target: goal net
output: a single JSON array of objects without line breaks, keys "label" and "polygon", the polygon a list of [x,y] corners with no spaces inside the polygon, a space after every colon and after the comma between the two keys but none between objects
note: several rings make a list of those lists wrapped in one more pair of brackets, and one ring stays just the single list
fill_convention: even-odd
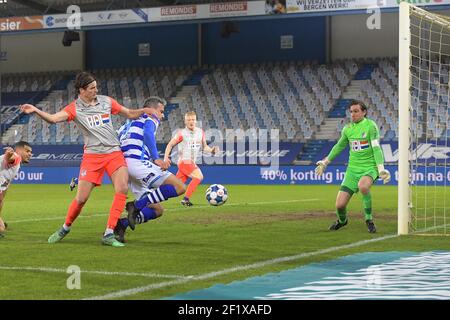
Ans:
[{"label": "goal net", "polygon": [[447,158],[450,134],[450,83],[449,79],[450,65],[450,17],[432,13],[403,2],[400,6],[399,40],[399,164],[398,181],[399,185],[398,212],[398,234],[412,233],[432,235],[450,234],[450,207],[450,193],[447,189],[450,177]]}]

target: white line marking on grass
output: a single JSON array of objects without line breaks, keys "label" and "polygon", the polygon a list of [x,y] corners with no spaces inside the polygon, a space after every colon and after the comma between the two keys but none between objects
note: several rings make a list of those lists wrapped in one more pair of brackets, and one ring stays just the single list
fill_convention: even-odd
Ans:
[{"label": "white line marking on grass", "polygon": [[[252,269],[255,269],[279,263],[294,261],[309,257],[316,256],[345,249],[347,249],[362,246],[366,244],[378,242],[399,237],[399,234],[394,234],[372,239],[364,240],[350,244],[332,247],[312,252],[299,254],[291,256],[277,258],[251,264],[239,266],[196,276],[191,276],[184,279],[180,279],[134,288],[114,292],[104,295],[85,298],[82,300],[102,300],[119,298],[128,296],[176,285],[188,283],[194,281],[204,280],[239,271],[244,271]],[[437,226],[412,232],[411,234],[422,232],[428,232],[444,226],[450,226],[450,224]]]},{"label": "white line marking on grass", "polygon": [[246,265],[243,265],[217,271],[194,276],[190,278],[180,279],[139,287],[114,292],[104,295],[85,298],[84,300],[100,300],[120,298],[154,290],[176,285],[183,284],[195,281],[210,279],[215,277],[240,271],[244,271],[252,269],[262,268],[263,267],[280,263],[293,261],[305,258],[324,254],[345,249],[353,248],[367,244],[386,240],[398,237],[398,235],[389,235],[373,239],[365,240],[345,245],[332,247],[312,252],[299,254],[291,256],[277,258],[268,260]]},{"label": "white line marking on grass", "polygon": [[[231,206],[255,205],[279,204],[285,203],[306,202],[311,202],[318,201],[321,199],[299,199],[295,200],[285,200],[265,202],[241,203],[230,203],[225,206]],[[27,219],[8,221],[7,222],[12,224],[13,223],[36,222],[46,221],[61,220],[65,219],[65,216],[61,216],[57,217],[47,217],[32,219]],[[101,217],[108,216],[108,212],[103,214],[81,215],[77,218],[86,218]],[[173,208],[165,209],[165,211],[179,211],[188,210],[185,208],[180,208]],[[216,208],[216,207],[209,205],[196,205],[195,208]]]},{"label": "white line marking on grass", "polygon": [[[193,277],[193,276],[168,275],[164,274],[150,273],[124,272],[97,271],[91,270],[85,270],[81,269],[81,273],[86,274],[95,274],[113,276],[126,276],[141,277],[156,278],[189,279]],[[0,266],[0,270],[26,271],[50,272],[59,273],[67,273],[67,269],[63,269],[44,267],[30,267],[24,266],[26,267],[8,266]]]},{"label": "white line marking on grass", "polygon": [[[11,221],[6,221],[9,223],[14,223],[33,222],[49,221],[56,220],[64,220],[65,218],[65,216],[60,216],[56,217],[47,217],[32,219],[27,219]],[[91,214],[93,215],[78,216],[78,219],[81,218],[101,217],[106,216],[109,214]]]}]

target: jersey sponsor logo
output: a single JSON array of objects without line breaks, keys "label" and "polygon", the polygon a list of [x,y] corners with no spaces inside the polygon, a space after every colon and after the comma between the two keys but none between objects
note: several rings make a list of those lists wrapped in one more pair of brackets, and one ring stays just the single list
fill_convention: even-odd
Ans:
[{"label": "jersey sponsor logo", "polygon": [[358,141],[360,140],[355,140],[350,142],[352,151],[356,152],[364,150],[369,148],[369,142],[366,140]]},{"label": "jersey sponsor logo", "polygon": [[98,115],[88,116],[86,117],[88,124],[90,128],[94,128],[97,127],[105,125],[103,124],[108,124],[110,121],[110,117],[108,114],[104,114],[102,115]]}]

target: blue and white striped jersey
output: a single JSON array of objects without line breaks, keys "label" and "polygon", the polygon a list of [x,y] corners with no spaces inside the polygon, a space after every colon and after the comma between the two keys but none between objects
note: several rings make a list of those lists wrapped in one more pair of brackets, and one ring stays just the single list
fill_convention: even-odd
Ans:
[{"label": "blue and white striped jersey", "polygon": [[160,122],[156,117],[145,114],[134,120],[129,120],[118,130],[120,145],[125,158],[131,158],[135,159],[153,161],[159,158],[156,145],[156,132],[159,126]]}]

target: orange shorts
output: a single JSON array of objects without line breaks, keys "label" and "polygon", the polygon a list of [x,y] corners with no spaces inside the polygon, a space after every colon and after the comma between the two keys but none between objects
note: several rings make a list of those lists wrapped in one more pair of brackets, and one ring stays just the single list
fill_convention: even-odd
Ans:
[{"label": "orange shorts", "polygon": [[125,159],[121,151],[117,151],[109,154],[84,154],[82,162],[80,168],[79,180],[89,181],[97,186],[100,186],[106,169],[106,171],[109,177],[118,169],[121,167],[127,167]]},{"label": "orange shorts", "polygon": [[179,176],[179,174],[183,175],[187,177],[196,169],[198,169],[198,167],[195,162],[188,160],[183,160],[178,163],[178,171],[177,176]]}]

